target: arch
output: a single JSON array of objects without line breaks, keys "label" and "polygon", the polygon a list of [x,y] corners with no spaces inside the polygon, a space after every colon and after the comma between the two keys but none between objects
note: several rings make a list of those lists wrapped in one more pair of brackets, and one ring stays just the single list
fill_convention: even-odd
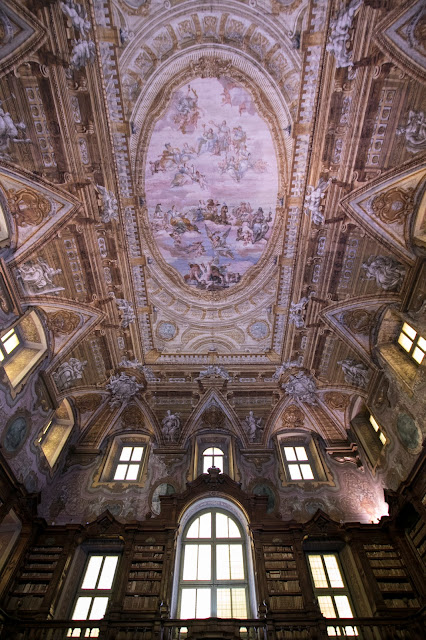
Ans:
[{"label": "arch", "polygon": [[255,591],[253,560],[251,550],[252,546],[249,531],[249,521],[246,513],[242,510],[241,506],[226,498],[209,496],[196,501],[184,509],[179,518],[179,533],[176,548],[175,566],[171,604],[171,618],[177,617],[179,600],[180,576],[180,571],[182,564],[182,547],[183,537],[192,521],[200,514],[213,510],[218,510],[224,513],[236,522],[242,535],[244,547],[244,556],[246,564],[246,578],[248,595],[247,602],[247,618],[255,617],[257,606]]}]

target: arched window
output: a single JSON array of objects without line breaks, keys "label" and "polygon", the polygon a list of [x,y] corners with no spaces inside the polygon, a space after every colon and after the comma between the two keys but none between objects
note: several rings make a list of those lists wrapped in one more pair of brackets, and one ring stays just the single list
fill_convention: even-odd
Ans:
[{"label": "arched window", "polygon": [[[186,517],[178,549],[177,564],[179,571],[178,585],[175,581],[174,606],[171,608],[177,611],[177,616],[181,619],[206,618],[211,617],[244,619],[250,617],[253,587],[251,558],[248,553],[247,534],[240,520],[228,511],[219,507],[214,507],[195,512],[191,517]],[[193,514],[195,504],[188,510]],[[211,501],[202,501],[207,505]]]},{"label": "arched window", "polygon": [[219,468],[222,473],[224,469],[224,452],[220,448],[214,447],[210,447],[205,449],[203,453],[203,473],[207,473],[208,469],[212,467]]}]

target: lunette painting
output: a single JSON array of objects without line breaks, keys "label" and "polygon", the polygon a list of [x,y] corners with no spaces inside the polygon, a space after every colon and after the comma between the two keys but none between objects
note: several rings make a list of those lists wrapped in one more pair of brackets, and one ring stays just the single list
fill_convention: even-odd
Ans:
[{"label": "lunette painting", "polygon": [[156,123],[149,145],[146,167],[145,184],[149,220],[153,234],[164,260],[180,273],[185,283],[196,288],[211,291],[226,289],[238,283],[247,270],[258,262],[271,235],[276,212],[278,185],[278,169],[274,146],[269,126],[260,114],[249,92],[229,77],[214,78],[197,78],[174,92],[168,109]]}]

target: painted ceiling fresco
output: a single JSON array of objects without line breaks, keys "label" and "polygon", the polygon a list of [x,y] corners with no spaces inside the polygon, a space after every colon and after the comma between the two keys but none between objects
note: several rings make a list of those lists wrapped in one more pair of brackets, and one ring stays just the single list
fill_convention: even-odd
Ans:
[{"label": "painted ceiling fresco", "polygon": [[278,188],[278,170],[274,146],[268,125],[261,115],[248,91],[227,77],[197,79],[175,91],[165,113],[156,123],[148,150],[145,178],[148,213],[152,232],[165,261],[179,272],[188,286],[209,291],[225,289],[239,282],[248,269],[258,262],[270,238],[274,222]]}]

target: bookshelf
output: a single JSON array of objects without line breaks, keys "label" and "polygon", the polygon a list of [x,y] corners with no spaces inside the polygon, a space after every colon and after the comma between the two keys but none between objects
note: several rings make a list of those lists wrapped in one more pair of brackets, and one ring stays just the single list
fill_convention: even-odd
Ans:
[{"label": "bookshelf", "polygon": [[364,546],[367,558],[377,582],[386,607],[391,608],[415,608],[419,606],[419,602],[416,596],[413,588],[406,571],[400,552],[391,544],[369,544]]},{"label": "bookshelf", "polygon": [[124,609],[134,611],[156,611],[158,606],[164,559],[164,545],[147,543],[134,544],[133,552],[126,589],[124,601]]},{"label": "bookshelf", "polygon": [[299,610],[303,608],[303,604],[301,590],[296,567],[295,555],[292,545],[276,545],[268,544],[263,546],[263,552],[266,574],[268,591],[270,606],[273,611],[278,611]]}]

